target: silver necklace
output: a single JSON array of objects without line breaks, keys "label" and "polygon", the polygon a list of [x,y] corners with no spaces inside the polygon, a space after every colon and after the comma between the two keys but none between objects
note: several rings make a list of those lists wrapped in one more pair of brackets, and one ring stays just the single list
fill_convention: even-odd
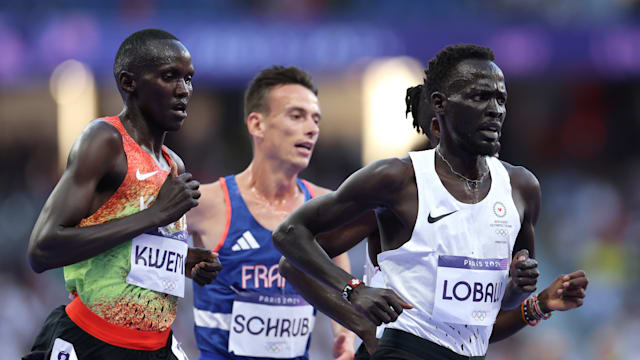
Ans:
[{"label": "silver necklace", "polygon": [[479,186],[484,180],[489,173],[488,168],[484,170],[484,172],[480,174],[479,178],[474,180],[466,177],[453,169],[452,165],[447,161],[441,153],[439,149],[439,144],[435,149],[435,151],[439,156],[447,165],[453,174],[465,181],[466,186],[470,191],[474,192],[478,191]]}]

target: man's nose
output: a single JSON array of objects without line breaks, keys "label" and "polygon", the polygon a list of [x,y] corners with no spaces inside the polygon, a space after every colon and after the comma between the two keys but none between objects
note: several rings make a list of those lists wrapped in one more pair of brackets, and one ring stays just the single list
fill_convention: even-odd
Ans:
[{"label": "man's nose", "polygon": [[176,96],[181,97],[185,97],[189,95],[191,88],[189,84],[183,79],[177,81],[177,83],[175,91]]},{"label": "man's nose", "polygon": [[502,118],[505,112],[505,106],[500,104],[499,104],[497,99],[494,98],[490,100],[486,109],[486,115],[493,118]]}]

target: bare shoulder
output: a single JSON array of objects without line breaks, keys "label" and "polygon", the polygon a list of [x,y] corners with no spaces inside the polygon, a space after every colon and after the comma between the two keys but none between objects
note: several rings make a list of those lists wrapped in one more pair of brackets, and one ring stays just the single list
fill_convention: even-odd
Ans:
[{"label": "bare shoulder", "polygon": [[178,172],[178,174],[182,174],[186,171],[184,163],[182,159],[172,150],[169,147],[165,146],[165,148],[172,159],[176,164]]},{"label": "bare shoulder", "polygon": [[364,204],[388,204],[394,202],[398,195],[407,189],[412,182],[415,183],[415,176],[411,160],[408,158],[389,158],[376,161],[362,168],[354,173],[345,180],[334,193],[335,200],[339,202],[361,202]]},{"label": "bare shoulder", "polygon": [[110,167],[113,163],[124,155],[122,136],[116,128],[107,122],[99,120],[94,120],[87,125],[81,134],[76,140],[69,154],[67,168],[73,167],[78,164],[80,169],[88,170],[100,167]]},{"label": "bare shoulder", "polygon": [[[401,187],[405,185],[407,179],[413,179],[413,168],[410,157],[404,158],[390,158],[376,161],[358,170],[347,179],[344,184],[347,185],[351,184],[360,187],[365,183],[373,186],[387,189],[397,187]],[[306,180],[309,185],[311,191],[317,196],[328,194],[333,192],[333,190],[317,185]]]},{"label": "bare shoulder", "polygon": [[122,145],[123,143],[122,136],[118,130],[112,125],[104,121],[98,119],[90,122],[81,133],[76,142],[77,144],[86,146],[97,142],[101,146],[108,146],[107,150],[123,149]]},{"label": "bare shoulder", "polygon": [[403,187],[415,178],[413,166],[409,157],[403,158],[389,158],[376,161],[366,166],[355,173],[350,178],[357,178],[359,183],[367,188],[380,189],[385,189],[389,190]]},{"label": "bare shoulder", "polygon": [[219,216],[226,213],[226,201],[225,199],[226,195],[219,180],[213,183],[201,184],[199,189],[201,193],[198,206],[192,209],[189,214],[195,213],[200,214],[205,217]]},{"label": "bare shoulder", "polygon": [[529,170],[523,166],[519,166],[513,165],[504,161],[501,161],[508,173],[511,181],[512,187],[521,191],[530,192],[540,192],[540,185],[538,180],[536,176]]},{"label": "bare shoulder", "polygon": [[226,200],[226,195],[220,182],[215,182],[201,185],[199,189],[201,193],[198,205],[190,210],[187,214],[189,229],[195,231],[202,232],[208,232],[218,227],[224,227],[227,210]]},{"label": "bare shoulder", "polygon": [[200,189],[202,194],[200,202],[206,202],[207,204],[222,203],[224,206],[224,200],[226,193],[220,181],[216,181],[214,182],[205,184],[201,184]]}]

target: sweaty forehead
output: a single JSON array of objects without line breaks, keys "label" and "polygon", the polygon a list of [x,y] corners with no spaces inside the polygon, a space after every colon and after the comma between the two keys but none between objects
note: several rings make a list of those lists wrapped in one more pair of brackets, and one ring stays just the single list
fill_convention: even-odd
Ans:
[{"label": "sweaty forehead", "polygon": [[494,62],[488,60],[468,59],[457,64],[450,74],[447,84],[448,90],[454,92],[459,91],[471,85],[494,84],[501,88],[504,87],[504,76],[501,70]]},{"label": "sweaty forehead", "polygon": [[175,63],[178,59],[183,58],[191,59],[191,55],[181,42],[174,40],[152,40],[146,44],[144,53],[146,54],[144,61],[145,65],[158,66]]},{"label": "sweaty forehead", "polygon": [[292,107],[301,108],[307,111],[316,112],[320,112],[319,103],[317,96],[312,91],[301,85],[297,84],[286,84],[277,86],[271,89],[268,96],[270,107],[274,110],[279,107],[281,111]]}]

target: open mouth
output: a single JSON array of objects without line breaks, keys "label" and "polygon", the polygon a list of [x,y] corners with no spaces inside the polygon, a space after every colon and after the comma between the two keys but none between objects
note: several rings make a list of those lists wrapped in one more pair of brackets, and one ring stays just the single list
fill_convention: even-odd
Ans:
[{"label": "open mouth", "polygon": [[307,149],[305,150],[311,151],[313,148],[313,143],[311,142],[301,142],[303,143],[298,143],[294,146],[297,148],[302,149]]},{"label": "open mouth", "polygon": [[501,126],[497,124],[490,124],[492,125],[488,125],[482,126],[479,130],[479,132],[484,135],[487,139],[494,140],[498,140],[501,134]]},{"label": "open mouth", "polygon": [[188,104],[180,102],[182,103],[179,103],[175,104],[172,106],[172,110],[176,111],[185,112]]}]

